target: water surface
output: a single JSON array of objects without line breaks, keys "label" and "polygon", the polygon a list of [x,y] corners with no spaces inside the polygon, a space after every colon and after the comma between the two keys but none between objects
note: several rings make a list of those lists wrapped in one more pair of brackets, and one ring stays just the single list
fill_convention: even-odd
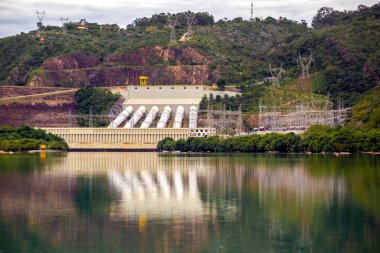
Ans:
[{"label": "water surface", "polygon": [[380,160],[378,156],[348,156],[338,157],[323,155],[237,154],[202,155],[142,153],[61,153],[57,154],[20,154],[0,156],[0,252],[225,252],[380,252]]}]

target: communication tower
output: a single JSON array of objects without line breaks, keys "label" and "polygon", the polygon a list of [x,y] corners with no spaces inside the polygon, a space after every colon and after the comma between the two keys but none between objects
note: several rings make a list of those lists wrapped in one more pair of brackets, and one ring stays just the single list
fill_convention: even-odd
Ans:
[{"label": "communication tower", "polygon": [[251,2],[251,16],[250,20],[253,20],[253,0]]}]

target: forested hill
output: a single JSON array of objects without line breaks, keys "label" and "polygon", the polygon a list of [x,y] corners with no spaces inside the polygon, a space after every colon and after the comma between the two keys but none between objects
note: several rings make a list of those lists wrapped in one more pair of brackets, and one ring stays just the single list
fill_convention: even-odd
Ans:
[{"label": "forested hill", "polygon": [[[346,105],[356,104],[362,94],[379,84],[380,68],[380,3],[370,7],[361,6],[355,11],[340,12],[329,8],[321,8],[314,18],[311,29],[304,23],[299,23],[287,18],[276,19],[269,17],[264,19],[246,20],[239,18],[231,20],[216,20],[208,13],[155,14],[150,18],[138,18],[124,29],[99,29],[77,30],[74,22],[66,24],[67,32],[65,36],[61,27],[48,26],[39,34],[35,31],[0,39],[0,82],[6,84],[26,85],[34,76],[42,72],[41,66],[47,58],[70,54],[78,51],[94,55],[100,64],[97,68],[109,67],[105,60],[109,56],[130,54],[146,46],[169,47],[170,29],[167,25],[168,15],[173,20],[177,20],[176,33],[177,40],[187,32],[187,17],[194,15],[196,22],[193,28],[194,36],[191,40],[171,44],[169,48],[193,48],[208,59],[207,64],[210,71],[215,71],[217,78],[221,82],[245,87],[261,81],[268,76],[267,70],[269,62],[273,67],[282,65],[286,72],[284,83],[293,82],[300,75],[296,60],[299,55],[306,56],[313,55],[315,63],[310,69],[314,73],[312,84],[313,92],[324,95],[329,95],[335,102],[343,100]],[[155,66],[183,64],[170,61],[148,63]],[[65,87],[65,83],[59,85]]]}]

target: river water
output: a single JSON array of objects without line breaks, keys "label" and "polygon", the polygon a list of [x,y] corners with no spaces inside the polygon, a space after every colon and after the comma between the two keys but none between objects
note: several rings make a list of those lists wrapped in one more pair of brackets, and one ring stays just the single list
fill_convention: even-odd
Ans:
[{"label": "river water", "polygon": [[0,252],[173,252],[380,252],[380,156],[285,155],[277,154],[218,154],[112,153],[73,153],[64,153],[0,155]]}]

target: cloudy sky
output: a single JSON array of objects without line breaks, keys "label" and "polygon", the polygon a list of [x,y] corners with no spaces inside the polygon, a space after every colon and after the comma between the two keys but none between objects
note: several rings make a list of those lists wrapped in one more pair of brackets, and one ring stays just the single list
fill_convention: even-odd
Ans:
[{"label": "cloudy sky", "polygon": [[[214,16],[216,20],[226,17],[230,19],[237,17],[250,18],[250,6],[251,0],[137,0],[29,0],[0,0],[0,37],[4,37],[36,29],[36,25],[37,19],[35,10],[46,10],[46,17],[44,21],[44,25],[60,25],[60,16],[67,17],[72,21],[78,21],[84,17],[87,21],[101,23],[116,23],[121,27],[125,27],[138,17],[149,17],[155,13],[167,12],[174,13],[190,10],[196,12],[208,12]],[[361,0],[357,1],[353,0],[254,0],[254,16],[261,17],[273,16],[277,18],[282,16],[299,21],[304,19],[311,23],[312,18],[320,7],[328,6],[338,10],[351,10],[356,9],[358,5],[363,4],[369,6],[376,4],[380,0]]]}]

